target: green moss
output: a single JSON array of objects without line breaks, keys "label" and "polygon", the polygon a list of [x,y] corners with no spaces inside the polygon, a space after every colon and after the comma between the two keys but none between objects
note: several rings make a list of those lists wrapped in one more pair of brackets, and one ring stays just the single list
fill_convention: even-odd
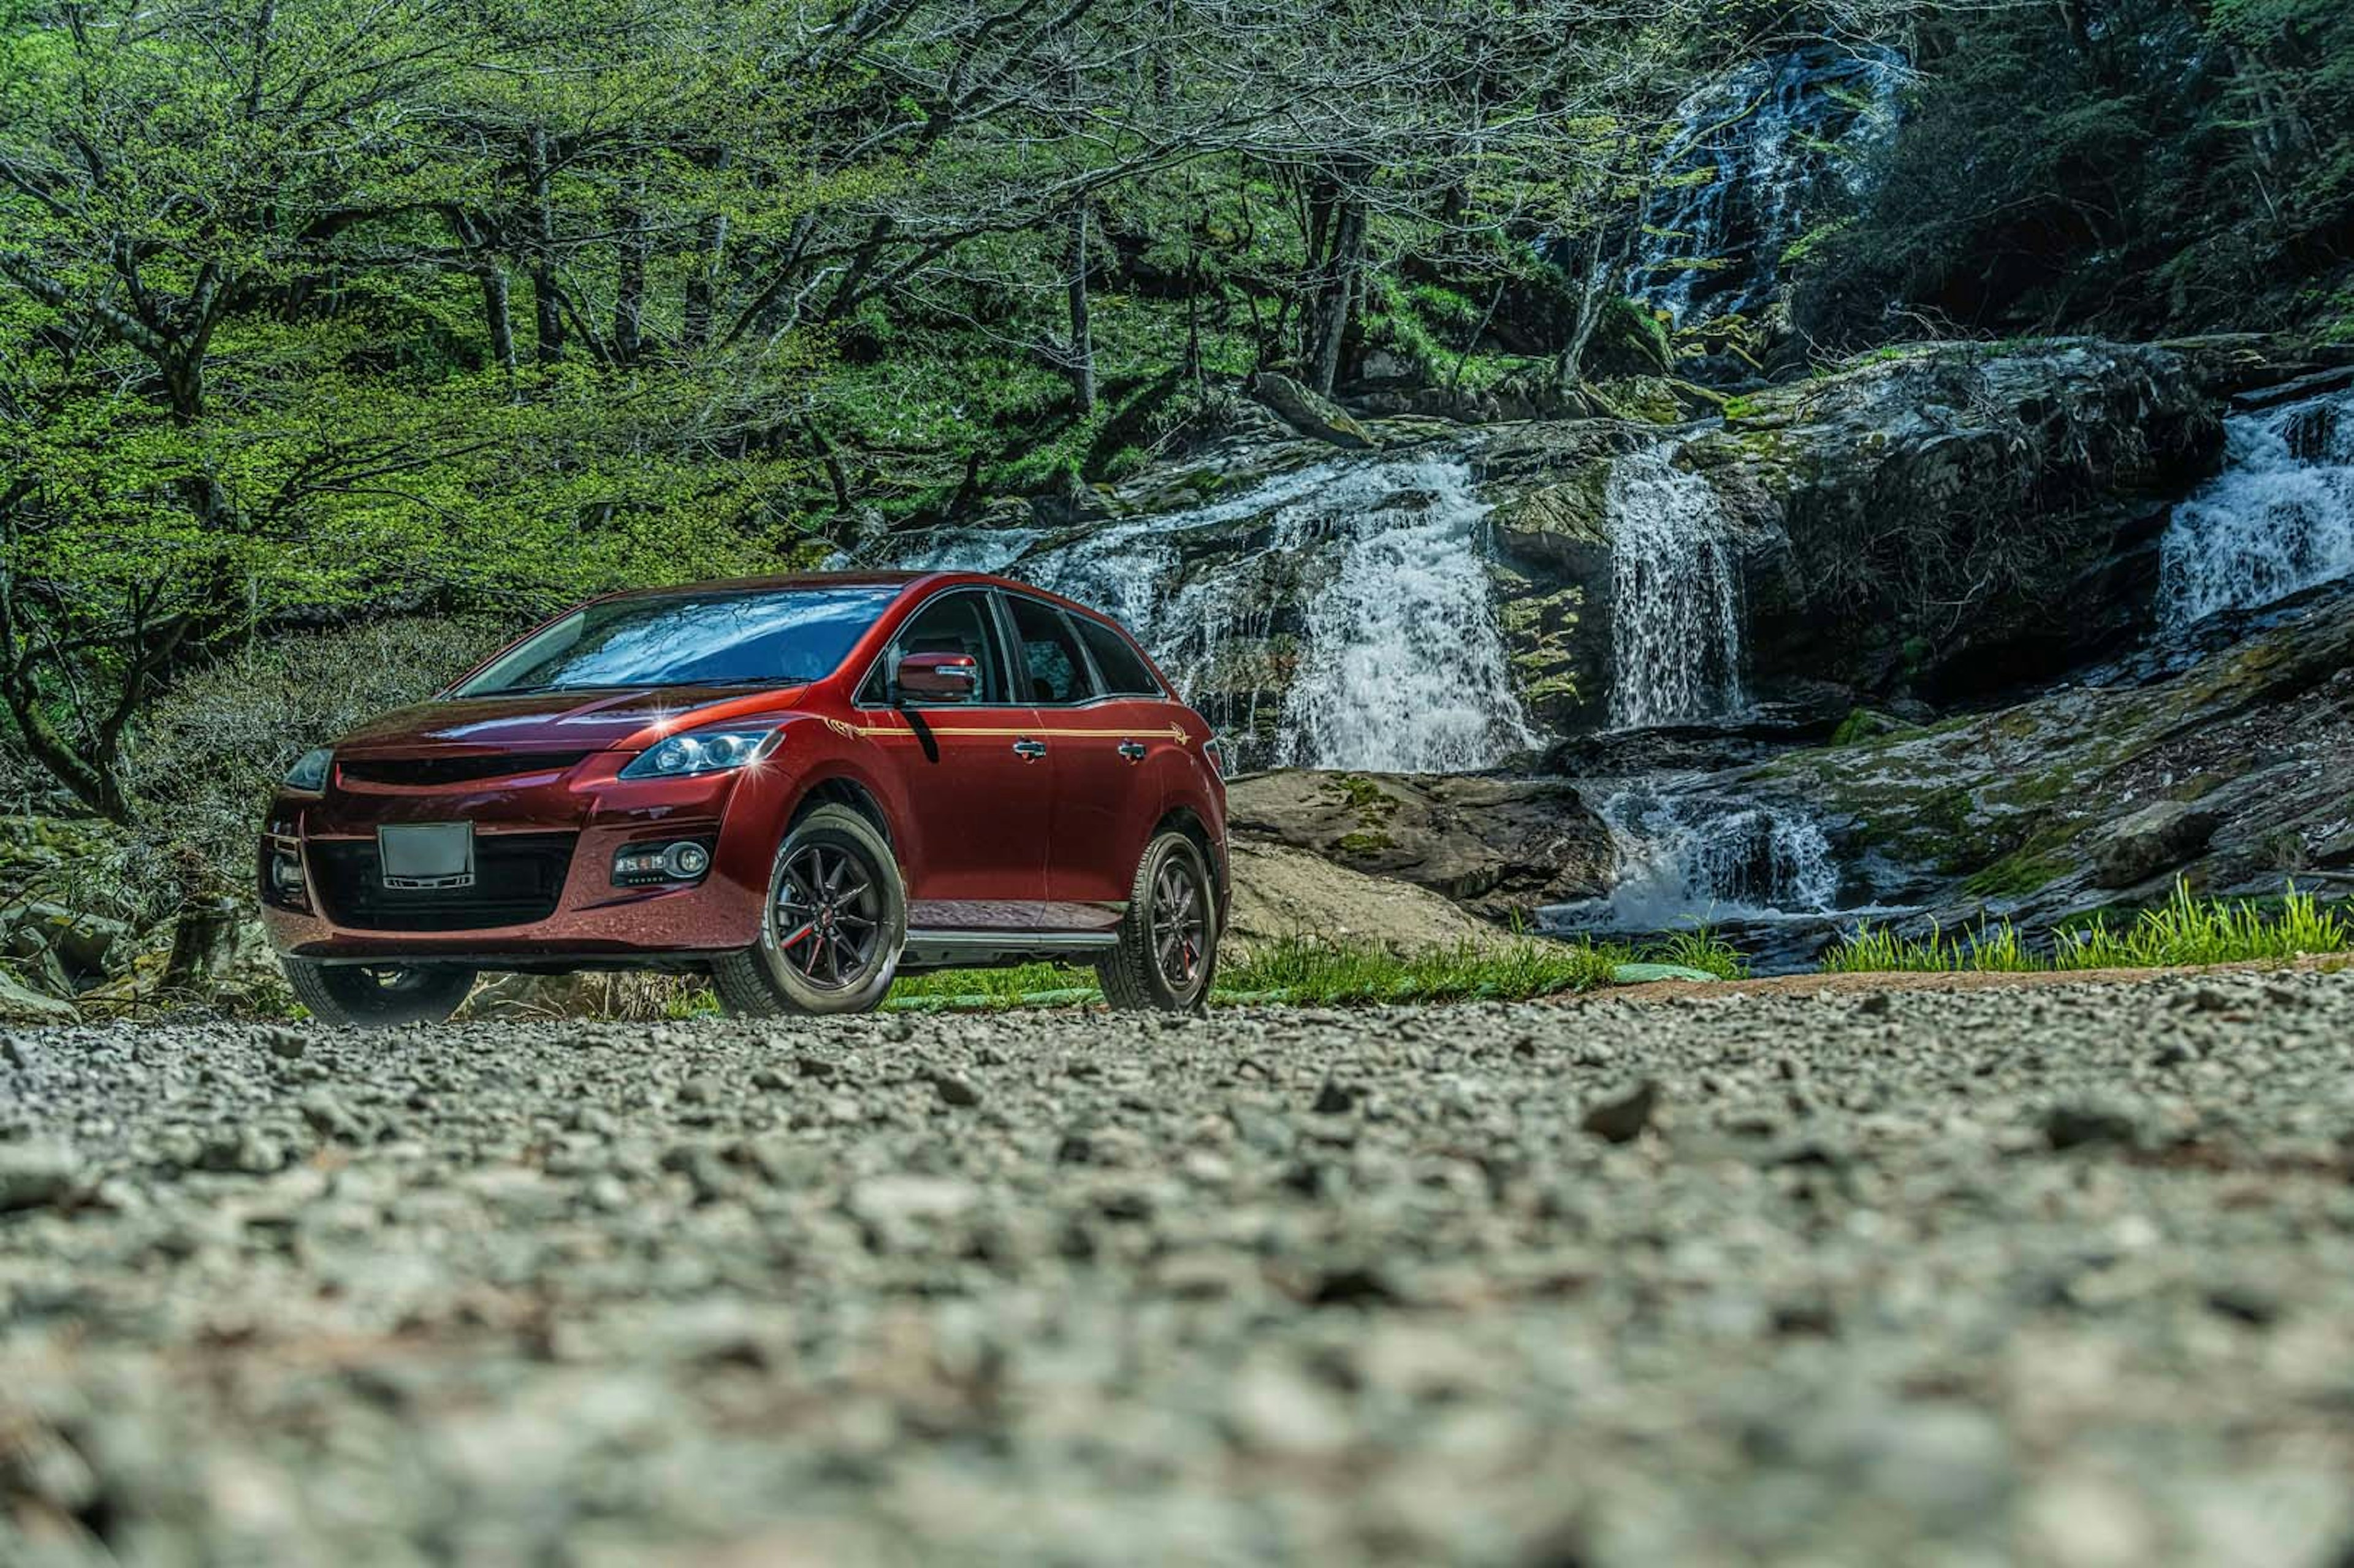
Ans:
[{"label": "green moss", "polygon": [[1398,802],[1382,789],[1378,784],[1361,774],[1347,773],[1333,776],[1327,780],[1327,787],[1338,793],[1358,815],[1361,821],[1370,827],[1389,820],[1398,810]]},{"label": "green moss", "polygon": [[1834,732],[1829,744],[1835,748],[1846,748],[1901,732],[1906,727],[1898,720],[1860,706],[1852,709]]},{"label": "green moss", "polygon": [[1378,855],[1394,847],[1394,842],[1388,833],[1381,832],[1356,832],[1342,836],[1335,846],[1344,854],[1361,857]]},{"label": "green moss", "polygon": [[2068,873],[2072,863],[2060,855],[2039,852],[2031,847],[2016,852],[1966,877],[1961,885],[1966,892],[1978,898],[1999,899],[2024,897]]}]

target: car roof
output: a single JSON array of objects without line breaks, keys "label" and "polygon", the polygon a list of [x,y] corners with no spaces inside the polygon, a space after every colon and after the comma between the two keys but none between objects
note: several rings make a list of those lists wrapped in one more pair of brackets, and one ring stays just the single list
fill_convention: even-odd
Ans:
[{"label": "car roof", "polygon": [[709,580],[624,590],[605,597],[616,599],[669,597],[702,592],[754,592],[833,587],[869,587],[906,588],[920,585],[973,584],[994,587],[1027,594],[1107,621],[1113,619],[1101,611],[1029,583],[987,573],[955,570],[871,570],[864,571],[802,573]]}]

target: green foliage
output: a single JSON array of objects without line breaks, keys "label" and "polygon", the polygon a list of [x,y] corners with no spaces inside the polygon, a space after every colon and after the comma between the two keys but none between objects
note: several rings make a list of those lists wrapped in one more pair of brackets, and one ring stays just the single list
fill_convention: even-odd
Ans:
[{"label": "green foliage", "polygon": [[1919,41],[1920,78],[1901,133],[1883,152],[1852,212],[1828,215],[1792,251],[1802,266],[1799,324],[1831,344],[1875,336],[1891,299],[1926,318],[1978,331],[2097,327],[2121,334],[2219,326],[2278,327],[2308,316],[2316,276],[2344,281],[2354,249],[2354,10],[2334,0],[2225,0],[2203,9],[2167,0],[2086,0],[2073,5],[1987,8],[1932,21]]}]

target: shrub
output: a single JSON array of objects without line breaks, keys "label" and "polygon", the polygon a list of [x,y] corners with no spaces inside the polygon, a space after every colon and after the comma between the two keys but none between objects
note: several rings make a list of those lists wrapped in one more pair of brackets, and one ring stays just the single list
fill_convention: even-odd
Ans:
[{"label": "shrub", "polygon": [[248,878],[260,814],[276,780],[306,750],[388,707],[422,699],[468,668],[516,629],[490,619],[411,617],[280,637],[250,645],[186,677],[143,712],[133,735],[129,775],[143,811],[126,868],[146,918],[161,917],[189,893],[243,887]]}]

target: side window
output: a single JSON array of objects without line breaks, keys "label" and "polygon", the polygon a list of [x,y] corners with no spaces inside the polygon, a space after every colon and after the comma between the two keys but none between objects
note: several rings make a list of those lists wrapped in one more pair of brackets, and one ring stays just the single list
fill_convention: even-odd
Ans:
[{"label": "side window", "polygon": [[1124,635],[1108,625],[1083,616],[1072,616],[1068,619],[1086,645],[1108,694],[1161,697],[1162,689],[1147,664]]},{"label": "side window", "polygon": [[985,595],[977,591],[948,592],[928,602],[901,628],[891,647],[859,693],[859,701],[877,705],[888,700],[887,676],[904,654],[922,652],[964,653],[976,659],[982,675],[976,701],[997,705],[1006,702],[1006,673],[992,630]]},{"label": "side window", "polygon": [[1096,695],[1086,662],[1066,618],[1052,606],[1017,595],[1008,595],[1005,601],[1011,611],[1022,662],[1028,673],[1033,702],[1039,705],[1068,705],[1086,701]]}]

